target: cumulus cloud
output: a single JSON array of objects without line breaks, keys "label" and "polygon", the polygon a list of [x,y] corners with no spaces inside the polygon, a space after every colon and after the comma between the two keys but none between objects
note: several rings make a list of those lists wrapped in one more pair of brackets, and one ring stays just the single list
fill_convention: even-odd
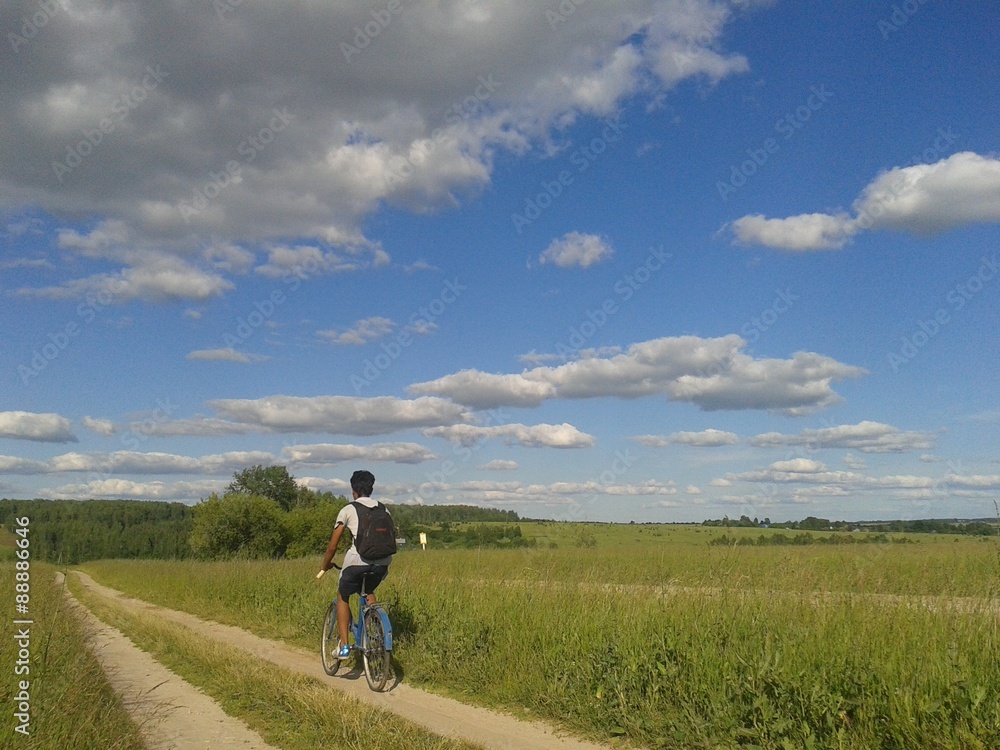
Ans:
[{"label": "cumulus cloud", "polygon": [[105,437],[113,436],[117,432],[117,428],[110,420],[93,418],[89,417],[84,417],[82,423],[85,428],[95,433]]},{"label": "cumulus cloud", "polygon": [[716,447],[737,444],[738,436],[734,433],[709,428],[699,432],[690,432],[686,431],[676,432],[666,436],[646,435],[633,438],[637,442],[648,447],[664,447],[669,444],[679,444],[697,447]]},{"label": "cumulus cloud", "polygon": [[21,411],[0,412],[0,438],[60,443],[71,442],[77,442],[77,438],[73,435],[71,421],[57,414],[51,413],[36,413]]},{"label": "cumulus cloud", "polygon": [[[749,69],[746,58],[721,48],[726,29],[740,3],[711,0],[638,0],[630,4],[588,4],[586,23],[561,23],[555,33],[536,5],[490,0],[470,4],[404,4],[389,33],[363,49],[353,48],[354,28],[371,21],[370,8],[351,2],[320,2],[284,10],[277,24],[273,5],[204,3],[190,8],[158,4],[115,5],[81,0],[30,41],[32,65],[11,66],[0,97],[0,107],[9,114],[0,169],[6,202],[60,216],[105,216],[125,227],[137,256],[106,257],[122,270],[85,276],[38,292],[53,297],[113,291],[118,299],[203,300],[225,292],[251,265],[248,252],[268,255],[255,272],[276,278],[307,262],[323,273],[384,265],[389,257],[363,235],[364,218],[388,204],[422,212],[453,206],[489,186],[497,153],[521,156],[536,146],[549,148],[553,136],[582,117],[609,116],[636,93],[661,94],[692,77],[714,82]],[[13,0],[0,6],[0,28],[15,29],[38,8],[29,0]],[[288,253],[269,251],[295,239],[325,244],[304,252],[295,244]],[[227,247],[201,252],[209,237],[224,237]]]},{"label": "cumulus cloud", "polygon": [[856,231],[853,221],[845,214],[830,215],[813,213],[781,219],[767,218],[762,215],[749,215],[732,222],[732,229],[738,241],[744,244],[759,244],[782,250],[795,251],[825,250],[843,247]]},{"label": "cumulus cloud", "polygon": [[501,406],[535,406],[551,398],[571,399],[604,397],[635,398],[664,394],[671,401],[691,402],[706,410],[768,409],[798,416],[837,402],[840,397],[830,388],[833,381],[867,375],[864,369],[847,365],[816,353],[798,352],[789,359],[756,359],[745,353],[746,341],[736,334],[712,339],[690,336],[662,338],[634,344],[620,354],[582,358],[556,367],[541,366],[516,374],[491,374],[469,369],[436,380],[412,385],[409,390],[412,394],[443,396],[477,409]]},{"label": "cumulus cloud", "polygon": [[866,453],[899,453],[922,450],[930,450],[934,448],[936,441],[934,433],[913,431],[902,431],[893,426],[872,421],[863,421],[854,425],[843,425],[819,429],[808,429],[796,435],[790,435],[773,432],[761,434],[748,439],[752,446],[769,448],[795,446],[803,446],[813,449],[836,448],[856,450]]},{"label": "cumulus cloud", "polygon": [[402,501],[417,497],[422,499],[432,497],[438,502],[473,502],[480,505],[513,505],[578,506],[581,499],[639,497],[659,497],[676,495],[678,491],[674,483],[655,480],[647,480],[635,483],[601,482],[591,480],[582,482],[558,482],[547,484],[532,484],[515,481],[469,481],[453,483],[427,482],[411,488],[398,487],[396,497]]},{"label": "cumulus cloud", "polygon": [[57,499],[106,498],[145,500],[167,500],[180,501],[201,499],[215,492],[223,492],[228,483],[224,481],[209,480],[189,482],[137,482],[121,479],[96,480],[82,484],[68,484],[43,491],[46,496]]},{"label": "cumulus cloud", "polygon": [[904,231],[917,235],[929,235],[968,225],[1000,222],[1000,158],[961,151],[935,163],[893,168],[880,174],[865,187],[852,206],[852,211],[833,214],[813,213],[781,219],[770,219],[760,215],[747,215],[733,222],[731,227],[737,241],[746,244],[759,244],[790,251],[828,250],[843,247],[858,232],[868,230]]},{"label": "cumulus cloud", "polygon": [[512,460],[507,460],[497,459],[476,467],[477,470],[492,471],[511,471],[516,470],[520,467],[517,462]]},{"label": "cumulus cloud", "polygon": [[192,301],[205,301],[218,296],[234,288],[234,284],[215,271],[198,263],[158,249],[136,248],[128,244],[131,233],[124,229],[122,237],[103,231],[106,224],[116,222],[106,222],[87,236],[81,235],[73,230],[65,230],[60,235],[60,248],[77,252],[84,258],[109,261],[125,264],[121,270],[111,273],[100,273],[51,286],[35,288],[28,287],[17,290],[18,295],[54,299],[94,298],[105,304],[120,304],[140,299],[153,302]]},{"label": "cumulus cloud", "polygon": [[7,474],[24,474],[29,475],[46,473],[48,468],[45,462],[10,456],[0,456],[0,473]]},{"label": "cumulus cloud", "polygon": [[266,432],[306,432],[360,435],[378,435],[408,429],[458,424],[467,420],[468,416],[465,408],[443,399],[426,397],[409,400],[390,397],[358,398],[338,396],[297,397],[281,395],[258,399],[218,399],[210,402],[222,421]]},{"label": "cumulus cloud", "polygon": [[435,454],[425,447],[414,443],[382,443],[364,446],[326,443],[328,444],[297,445],[284,448],[281,455],[295,465],[330,466],[347,461],[374,461],[407,464],[415,464],[436,459]]},{"label": "cumulus cloud", "polygon": [[395,327],[395,323],[390,319],[383,317],[370,317],[356,322],[349,328],[342,330],[331,329],[317,332],[318,336],[336,345],[362,345],[370,341],[376,340],[391,333]]},{"label": "cumulus cloud", "polygon": [[485,439],[503,439],[509,444],[515,444],[526,447],[579,448],[592,447],[595,443],[595,437],[580,431],[570,424],[564,423],[559,425],[543,424],[528,426],[521,424],[510,424],[491,426],[481,426],[465,424],[425,429],[424,434],[428,436],[445,438],[456,444],[471,446]]},{"label": "cumulus cloud", "polygon": [[863,460],[849,453],[843,457],[844,464],[849,468],[855,470],[862,470],[867,468],[867,463]]},{"label": "cumulus cloud", "polygon": [[551,264],[563,268],[587,268],[597,263],[610,259],[613,255],[613,249],[606,241],[597,235],[585,234],[575,231],[566,234],[562,237],[553,241],[539,257],[539,262],[543,264]]},{"label": "cumulus cloud", "polygon": [[267,360],[269,358],[253,354],[245,354],[230,347],[225,348],[204,350],[196,350],[189,353],[186,358],[193,361],[224,361],[245,364]]},{"label": "cumulus cloud", "polygon": [[156,452],[117,451],[112,453],[90,452],[75,452],[58,455],[45,461],[28,461],[11,457],[0,457],[0,470],[22,474],[46,474],[70,472],[79,472],[110,474],[208,474],[212,475],[230,474],[249,465],[261,464],[266,465],[276,463],[276,458],[269,453],[258,451],[241,451],[195,457]]}]

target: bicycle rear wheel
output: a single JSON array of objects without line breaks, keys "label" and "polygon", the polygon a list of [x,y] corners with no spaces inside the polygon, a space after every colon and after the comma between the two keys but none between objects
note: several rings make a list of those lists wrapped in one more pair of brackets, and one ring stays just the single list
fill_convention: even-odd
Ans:
[{"label": "bicycle rear wheel", "polygon": [[337,622],[337,604],[336,600],[329,605],[324,619],[322,632],[321,647],[321,656],[324,670],[328,675],[335,676],[338,671],[342,661],[337,656],[339,649],[339,640]]},{"label": "bicycle rear wheel", "polygon": [[390,662],[390,651],[386,649],[385,633],[379,612],[372,607],[366,611],[364,621],[364,640],[362,652],[366,677],[370,688],[374,691],[382,691],[386,684],[391,667]]}]

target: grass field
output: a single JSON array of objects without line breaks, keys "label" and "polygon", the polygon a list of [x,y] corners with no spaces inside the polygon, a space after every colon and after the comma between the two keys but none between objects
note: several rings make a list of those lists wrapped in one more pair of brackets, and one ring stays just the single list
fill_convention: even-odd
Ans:
[{"label": "grass field", "polygon": [[[892,543],[779,547],[710,546],[707,541],[720,535],[773,533],[756,529],[547,524],[521,524],[525,534],[546,540],[537,549],[434,551],[401,553],[379,595],[388,603],[398,640],[396,657],[407,681],[478,703],[548,718],[596,739],[621,738],[654,748],[997,748],[1000,744],[1000,549],[996,540],[924,535],[907,544]],[[104,561],[81,566],[99,580],[136,596],[312,648],[334,582],[313,580],[318,559],[227,563]]]},{"label": "grass field", "polygon": [[68,582],[74,594],[103,621],[111,622],[133,642],[188,682],[200,688],[218,702],[229,715],[238,717],[270,743],[287,750],[311,750],[315,748],[378,748],[382,750],[409,750],[413,748],[432,750],[475,750],[478,746],[466,742],[441,738],[391,713],[356,700],[329,687],[318,680],[280,668],[240,649],[210,641],[186,628],[88,593],[74,576]]},{"label": "grass field", "polygon": [[[4,709],[0,724],[3,740],[1,747],[47,750],[54,748],[105,748],[109,750],[140,750],[144,747],[138,731],[108,683],[100,666],[84,645],[84,630],[68,610],[61,587],[55,585],[55,567],[32,561],[30,569],[30,656],[27,675],[15,674],[20,651],[14,636],[21,626],[14,626],[15,567],[13,562],[3,562],[0,566],[0,600],[10,608],[4,614],[0,648],[0,696]],[[21,679],[29,680],[30,712],[29,736],[15,732],[14,699]]]}]

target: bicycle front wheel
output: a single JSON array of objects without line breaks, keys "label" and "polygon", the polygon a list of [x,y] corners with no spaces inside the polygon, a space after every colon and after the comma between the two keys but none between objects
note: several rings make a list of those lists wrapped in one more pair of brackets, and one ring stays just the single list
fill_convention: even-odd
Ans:
[{"label": "bicycle front wheel", "polygon": [[364,623],[364,642],[362,651],[366,677],[370,688],[375,691],[382,691],[386,684],[391,668],[390,661],[391,653],[386,648],[386,639],[382,621],[377,610],[373,609],[368,609],[365,614]]},{"label": "bicycle front wheel", "polygon": [[324,670],[327,674],[332,676],[336,675],[341,663],[340,659],[338,659],[339,641],[337,622],[337,602],[333,601],[330,605],[326,613],[323,624],[321,644],[321,657]]}]

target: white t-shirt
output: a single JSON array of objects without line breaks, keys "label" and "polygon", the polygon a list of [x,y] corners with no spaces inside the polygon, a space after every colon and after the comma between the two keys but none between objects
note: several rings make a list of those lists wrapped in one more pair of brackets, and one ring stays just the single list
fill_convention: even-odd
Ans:
[{"label": "white t-shirt", "polygon": [[[358,527],[358,518],[357,511],[350,502],[339,512],[336,523],[346,525],[352,535],[352,543],[344,558],[343,568],[372,564],[389,565],[392,560],[392,556],[377,560],[364,561],[358,553],[354,541],[357,535]],[[378,501],[369,497],[360,497],[355,501],[367,507],[372,508],[377,507]]]}]

